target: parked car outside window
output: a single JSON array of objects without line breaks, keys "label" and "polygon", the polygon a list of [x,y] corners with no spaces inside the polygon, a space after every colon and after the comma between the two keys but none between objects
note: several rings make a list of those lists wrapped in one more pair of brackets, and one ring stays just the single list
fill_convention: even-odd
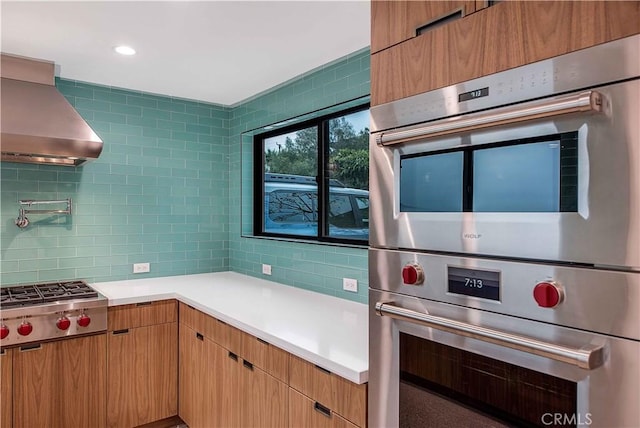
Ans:
[{"label": "parked car outside window", "polygon": [[[265,214],[264,231],[267,233],[308,236],[318,236],[318,203],[317,188],[314,177],[289,175],[285,174],[265,174],[265,181],[264,210]],[[336,237],[349,239],[368,240],[368,212],[369,208],[368,191],[346,187],[336,180],[331,180],[330,185],[329,208],[329,234]]]}]

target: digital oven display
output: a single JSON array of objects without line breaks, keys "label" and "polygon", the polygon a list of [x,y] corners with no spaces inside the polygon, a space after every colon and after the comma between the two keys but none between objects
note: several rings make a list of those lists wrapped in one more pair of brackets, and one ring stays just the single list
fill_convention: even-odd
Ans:
[{"label": "digital oven display", "polygon": [[448,266],[447,268],[448,286],[448,292],[463,295],[470,296],[497,301],[500,301],[500,271],[489,271]]}]

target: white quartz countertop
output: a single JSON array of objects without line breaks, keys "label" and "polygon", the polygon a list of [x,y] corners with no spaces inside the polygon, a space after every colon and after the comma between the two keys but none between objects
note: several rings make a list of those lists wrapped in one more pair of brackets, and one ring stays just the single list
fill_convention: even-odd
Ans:
[{"label": "white quartz countertop", "polygon": [[118,281],[90,284],[109,299],[109,306],[113,306],[174,298],[274,345],[358,384],[368,382],[368,309],[366,305],[233,272],[221,272],[201,274]]}]

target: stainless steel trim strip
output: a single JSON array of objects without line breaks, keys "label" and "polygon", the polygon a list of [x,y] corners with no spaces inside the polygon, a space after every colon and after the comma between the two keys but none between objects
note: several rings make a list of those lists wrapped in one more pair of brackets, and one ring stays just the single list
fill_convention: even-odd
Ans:
[{"label": "stainless steel trim strip", "polygon": [[586,345],[578,349],[545,342],[528,337],[517,335],[444,318],[421,313],[398,306],[391,302],[376,302],[375,309],[378,316],[386,316],[403,321],[407,321],[429,327],[459,335],[510,348],[574,365],[584,369],[592,370],[604,364],[604,357],[603,346],[591,345]]},{"label": "stainless steel trim strip", "polygon": [[384,146],[392,145],[414,140],[465,132],[485,128],[572,113],[587,112],[602,112],[602,95],[596,91],[587,91],[578,94],[556,97],[515,106],[505,107],[488,112],[442,119],[423,126],[384,132],[379,133],[376,137],[377,144]]}]

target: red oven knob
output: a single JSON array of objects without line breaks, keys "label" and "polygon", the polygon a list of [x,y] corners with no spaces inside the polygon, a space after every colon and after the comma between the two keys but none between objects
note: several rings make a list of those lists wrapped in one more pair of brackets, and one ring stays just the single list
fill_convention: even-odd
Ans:
[{"label": "red oven knob", "polygon": [[562,301],[563,295],[562,290],[553,282],[549,281],[545,281],[539,283],[534,287],[533,294],[535,300],[540,307],[548,308],[552,308],[558,305]]},{"label": "red oven knob", "polygon": [[424,272],[422,268],[419,264],[415,263],[408,263],[403,267],[402,272],[402,276],[404,284],[411,285],[422,284],[424,280]]},{"label": "red oven knob", "polygon": [[8,327],[6,325],[2,324],[0,327],[0,339],[5,339],[8,335],[10,331]]},{"label": "red oven knob", "polygon": [[77,319],[77,324],[82,327],[88,327],[91,321],[91,318],[87,315],[83,313]]},{"label": "red oven knob", "polygon": [[33,327],[31,323],[25,321],[21,323],[17,329],[18,334],[22,336],[26,336],[30,334],[33,330]]},{"label": "red oven knob", "polygon": [[56,327],[60,330],[64,331],[68,329],[70,327],[71,323],[71,321],[66,317],[62,317],[58,319],[56,323]]}]

